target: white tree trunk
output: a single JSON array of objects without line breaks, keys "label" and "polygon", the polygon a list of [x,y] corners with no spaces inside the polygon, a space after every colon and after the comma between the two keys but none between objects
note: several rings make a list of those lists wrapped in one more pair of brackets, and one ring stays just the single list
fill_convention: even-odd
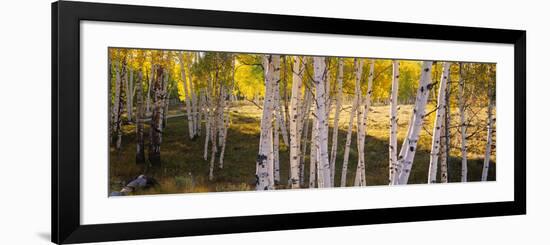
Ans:
[{"label": "white tree trunk", "polygon": [[257,170],[256,171],[256,190],[268,190],[273,189],[273,185],[269,182],[273,173],[269,171],[268,156],[270,149],[270,141],[269,133],[271,132],[273,115],[272,106],[274,97],[273,94],[274,87],[277,81],[273,79],[275,71],[275,63],[279,63],[279,55],[266,55],[267,61],[267,71],[265,77],[265,95],[261,123],[259,151],[256,161]]},{"label": "white tree trunk", "polygon": [[423,61],[420,82],[417,93],[415,104],[412,115],[412,118],[406,139],[405,139],[398,158],[398,166],[396,174],[397,176],[393,184],[407,184],[410,173],[412,167],[417,144],[420,132],[425,116],[425,109],[431,88],[433,86],[431,77],[432,61]]},{"label": "white tree trunk", "polygon": [[148,80],[148,86],[146,102],[146,116],[150,115],[151,111],[150,104],[151,97],[150,99],[151,92],[151,87],[153,79],[154,74],[155,66],[153,63],[153,60],[151,60],[151,67],[150,74]]},{"label": "white tree trunk", "polygon": [[198,98],[199,96],[198,115],[198,120],[197,118],[198,124],[198,135],[201,135],[202,127],[202,121],[204,117],[205,119],[205,107],[206,101],[205,103],[205,98],[204,93],[205,95],[204,89],[200,89],[199,91]]},{"label": "white tree trunk", "polygon": [[281,106],[280,105],[281,102],[280,97],[280,92],[279,87],[278,85],[275,89],[274,96],[274,109],[275,117],[277,122],[280,126],[280,132],[283,137],[283,143],[287,146],[289,146],[288,132],[287,131],[286,125],[284,119],[283,110]]},{"label": "white tree trunk", "polygon": [[317,171],[318,153],[317,154],[319,140],[318,135],[317,118],[314,116],[312,119],[312,127],[311,125],[312,131],[310,147],[310,164],[309,171],[310,169],[309,180],[309,188],[315,188],[317,182],[316,177],[318,172]]},{"label": "white tree trunk", "polygon": [[137,101],[136,106],[136,163],[141,164],[145,163],[144,137],[144,124],[143,126],[144,111],[143,102],[142,73],[140,70],[138,73],[138,79],[136,85],[136,97]]},{"label": "white tree trunk", "polygon": [[[311,112],[312,95],[310,91],[306,89],[305,96],[303,106],[300,112],[301,116],[300,116],[302,124],[299,131],[302,135],[301,148],[302,146],[301,152],[298,156],[300,160],[300,185],[304,187],[305,181],[305,155],[307,151],[308,140],[309,138],[310,125],[309,120]],[[309,146],[312,147],[312,145]]]},{"label": "white tree trunk", "polygon": [[281,112],[280,108],[280,93],[279,89],[280,75],[280,56],[277,56],[277,58],[272,59],[273,67],[272,80],[274,81],[273,88],[273,106],[272,110],[275,115],[275,121],[273,122],[275,127],[272,131],[272,137],[271,141],[272,147],[272,157],[273,161],[272,166],[272,174],[271,181],[272,185],[280,181],[279,156],[279,129],[282,129],[283,138],[286,138],[285,145],[288,145],[288,137]]},{"label": "white tree trunk", "polygon": [[[358,111],[358,122],[359,127],[358,138],[358,162],[356,172],[355,186],[366,186],[365,170],[366,166],[365,159],[365,153],[364,149],[365,145],[365,140],[367,128],[367,118],[368,112],[370,108],[370,99],[372,92],[372,84],[374,73],[374,60],[371,60],[369,72],[368,77],[367,92],[363,101],[363,105],[361,107]],[[360,84],[362,70],[360,70],[357,79]]]},{"label": "white tree trunk", "polygon": [[163,119],[164,121],[163,127],[166,127],[168,122],[168,116],[170,100],[171,93],[169,91],[171,90],[169,86],[166,86],[166,95],[167,97],[165,98]]},{"label": "white tree trunk", "polygon": [[221,169],[223,168],[223,159],[222,154],[224,154],[225,148],[227,129],[228,123],[228,118],[226,115],[226,104],[227,90],[225,86],[221,86],[220,89],[220,96],[219,100],[220,100],[217,113],[218,113],[220,127],[219,128],[219,138],[220,136],[219,144],[222,150],[221,151],[219,157],[218,167]]},{"label": "white tree trunk", "polygon": [[[346,186],[347,178],[347,173],[349,157],[351,143],[353,131],[353,124],[354,120],[360,101],[361,91],[360,86],[357,82],[357,77],[356,75],[355,93],[350,114],[347,131],[346,142],[345,146],[343,163],[341,177],[341,186],[344,187]],[[359,69],[359,61],[356,59],[354,63],[355,74],[358,73],[357,69]],[[358,124],[359,127],[359,121]]]},{"label": "white tree trunk", "polygon": [[492,95],[490,91],[489,94],[489,99],[487,113],[487,140],[485,150],[485,155],[482,172],[481,181],[487,181],[489,166],[491,155],[492,147],[492,143],[493,121],[493,113],[492,115],[493,107]]},{"label": "white tree trunk", "polygon": [[268,177],[269,185],[270,186],[274,187],[274,149],[273,151],[274,143],[273,145],[274,139],[273,140],[274,134],[274,127],[275,126],[271,125],[268,135],[268,149],[269,147],[267,161],[268,162],[267,166],[269,174],[269,179]]},{"label": "white tree trunk", "polygon": [[192,111],[191,104],[191,98],[188,86],[186,73],[185,68],[184,53],[180,52],[179,56],[181,77],[183,85],[183,90],[185,98],[186,111],[188,123],[188,128],[189,138],[192,139],[196,136],[195,135],[194,129],[195,129]]},{"label": "white tree trunk", "polygon": [[124,85],[126,100],[126,114],[128,122],[131,122],[132,120],[132,106],[131,102],[132,90],[130,85],[130,81],[129,77],[128,70],[130,70],[130,73],[132,73],[132,69],[129,69],[127,65],[124,69],[125,70],[123,78],[124,80]]},{"label": "white tree trunk", "polygon": [[343,83],[343,74],[344,60],[341,58],[338,59],[337,82],[337,88],[336,103],[334,119],[331,150],[330,160],[331,174],[332,186],[335,186],[334,179],[335,181],[335,164],[336,160],[338,143],[339,125],[339,120],[341,108],[341,102],[343,95],[342,89]]},{"label": "white tree trunk", "polygon": [[272,182],[276,185],[280,183],[280,173],[279,152],[279,132],[278,134],[280,124],[278,120],[274,120],[273,137],[273,178],[274,182]]},{"label": "white tree trunk", "polygon": [[[196,57],[195,60],[187,63],[187,69],[188,73],[187,74],[188,78],[187,79],[189,83],[189,88],[191,104],[192,117],[194,137],[199,136],[200,136],[200,127],[201,127],[198,115],[197,103],[198,105],[197,96],[197,92],[193,83],[193,79],[191,69],[191,63],[193,62],[197,62]],[[190,58],[193,56],[191,52],[190,57]]]},{"label": "white tree trunk", "polygon": [[163,67],[154,68],[156,74],[152,86],[153,99],[152,102],[153,107],[152,110],[152,117],[150,123],[150,140],[148,156],[149,154],[149,160],[153,166],[160,166],[161,163],[160,148],[162,140],[162,135],[163,129],[162,125],[163,120],[162,119],[164,111],[164,101],[165,95],[164,84],[167,79],[168,75],[166,69]]},{"label": "white tree trunk", "polygon": [[[440,140],[441,144],[440,151],[440,167],[441,165],[440,174],[440,182],[443,183],[448,183],[448,164],[447,160],[448,158],[448,154],[447,156],[448,151],[447,147],[449,142],[446,141],[448,140],[447,133],[448,133],[447,128],[448,122],[447,118],[448,114],[447,110],[445,110],[442,122]],[[449,87],[447,87],[448,91]]]},{"label": "white tree trunk", "polygon": [[162,118],[161,116],[162,124],[162,125],[163,130],[166,126],[168,110],[169,98],[169,92],[168,87],[170,80],[170,76],[169,69],[165,68],[164,71],[163,81],[162,88],[163,95],[162,100]]},{"label": "white tree trunk", "polygon": [[[220,101],[215,101],[215,97],[216,91],[215,87],[218,82],[217,75],[216,78],[211,80],[211,84],[209,85],[210,89],[210,93],[208,94],[212,97],[209,100],[209,104],[210,110],[209,114],[210,126],[210,134],[211,140],[210,138],[211,146],[211,155],[209,167],[209,179],[211,182],[214,178],[213,170],[214,171],[215,158],[217,151],[217,146],[218,140],[217,142],[218,130],[219,130],[218,126],[219,120],[218,113],[220,113],[219,108]],[[218,100],[222,100],[221,96],[218,96]]]},{"label": "white tree trunk", "polygon": [[447,104],[446,99],[446,93],[447,83],[449,74],[450,62],[444,62],[443,66],[443,70],[440,81],[439,90],[437,99],[436,116],[434,123],[432,137],[432,143],[430,157],[430,161],[428,179],[428,183],[436,183],[438,161],[441,151],[441,140],[442,122],[446,119],[444,118]]},{"label": "white tree trunk", "polygon": [[113,111],[112,109],[113,114],[112,119],[113,117],[113,133],[117,133],[117,139],[115,145],[116,149],[120,151],[121,143],[122,132],[121,129],[121,121],[120,117],[121,113],[121,103],[122,105],[121,96],[121,66],[119,62],[119,66],[120,67],[116,68],[115,83],[115,93],[113,107]]},{"label": "white tree trunk", "polygon": [[[221,152],[219,158],[219,168],[223,168],[225,150],[226,146],[227,136],[228,130],[230,126],[231,120],[230,110],[233,101],[232,92],[234,88],[235,82],[234,76],[235,74],[234,69],[235,71],[235,59],[233,55],[232,57],[232,83],[231,88],[227,91],[229,95],[229,105],[227,106],[227,110],[224,106],[225,115],[224,128],[224,139],[222,145]],[[227,95],[228,94],[224,94],[224,101]]]},{"label": "white tree trunk", "polygon": [[128,114],[128,121],[131,122],[133,121],[133,97],[134,93],[133,74],[133,68],[128,69],[130,70],[128,82],[128,100],[128,110],[127,108]]},{"label": "white tree trunk", "polygon": [[[213,175],[214,168],[215,158],[217,151],[217,138],[216,140],[217,134],[217,127],[213,126],[214,124],[210,126],[210,134],[211,140],[210,140],[212,144],[211,151],[211,155],[209,169],[209,179],[211,182],[214,178],[214,173]],[[217,121],[215,115],[212,115],[211,117],[214,123]]]},{"label": "white tree trunk", "polygon": [[318,143],[318,148],[319,160],[318,164],[320,176],[318,176],[321,181],[319,181],[320,184],[319,188],[326,188],[331,186],[330,165],[328,158],[328,132],[326,96],[325,80],[324,78],[326,70],[325,58],[321,57],[313,57],[314,75],[315,94],[317,123]]},{"label": "white tree trunk", "polygon": [[216,124],[218,137],[218,141],[217,145],[220,146],[222,145],[225,137],[224,133],[225,131],[225,118],[224,114],[225,102],[225,91],[226,89],[224,85],[220,85],[219,87],[218,96],[218,100],[216,106]]},{"label": "white tree trunk", "polygon": [[459,106],[460,122],[461,144],[461,182],[467,182],[468,169],[467,162],[467,150],[466,127],[466,121],[465,100],[464,96],[465,92],[465,81],[462,75],[462,65],[460,62],[459,67],[459,85],[458,89],[459,97]]},{"label": "white tree trunk", "polygon": [[301,139],[300,135],[301,119],[299,114],[302,85],[301,70],[299,57],[294,56],[294,60],[293,69],[293,78],[291,94],[290,109],[290,121],[289,125],[290,137],[290,167],[289,186],[294,189],[300,187],[300,143]]},{"label": "white tree trunk", "polygon": [[398,124],[397,126],[398,118],[397,110],[398,104],[399,74],[399,61],[393,59],[393,67],[392,82],[390,100],[390,128],[389,151],[389,182],[391,183],[394,175],[397,164],[397,150],[398,152],[397,143],[397,138]]},{"label": "white tree trunk", "polygon": [[213,127],[212,122],[212,118],[211,113],[212,115],[212,109],[210,106],[211,102],[210,102],[212,98],[209,98],[210,90],[211,89],[207,87],[204,94],[204,107],[205,105],[204,111],[204,115],[206,122],[206,133],[205,137],[204,154],[204,159],[207,160],[208,158],[208,147],[211,136],[210,137],[211,131],[210,127]]}]

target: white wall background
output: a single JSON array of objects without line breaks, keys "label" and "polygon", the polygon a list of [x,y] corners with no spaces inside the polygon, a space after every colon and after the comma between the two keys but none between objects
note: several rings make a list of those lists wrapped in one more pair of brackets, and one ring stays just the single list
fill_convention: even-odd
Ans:
[{"label": "white wall background", "polygon": [[[208,244],[212,243],[235,244],[295,244],[299,242],[323,244],[341,244],[355,242],[377,244],[382,242],[415,244],[441,242],[446,244],[519,243],[549,240],[544,227],[548,224],[550,200],[545,173],[550,171],[545,144],[549,136],[548,129],[538,131],[537,127],[548,127],[548,97],[550,90],[548,67],[550,32],[546,23],[550,21],[544,1],[484,1],[462,0],[446,4],[441,1],[431,0],[408,1],[404,0],[364,2],[349,0],[277,0],[273,2],[237,0],[158,0],[119,0],[115,2],[223,10],[380,20],[502,28],[527,29],[527,114],[528,214],[524,216],[487,218],[332,228],[209,236],[108,243],[113,244]],[[50,1],[39,0],[7,1],[0,9],[1,38],[0,67],[0,105],[3,110],[0,117],[0,234],[0,244],[48,244],[50,235],[50,32]]]}]

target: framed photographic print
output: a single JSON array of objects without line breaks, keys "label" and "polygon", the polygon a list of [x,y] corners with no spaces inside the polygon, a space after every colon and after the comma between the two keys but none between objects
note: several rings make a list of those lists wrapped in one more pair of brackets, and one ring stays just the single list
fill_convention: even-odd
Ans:
[{"label": "framed photographic print", "polygon": [[525,120],[526,31],[405,23],[108,4],[62,1],[52,3],[52,242],[73,243],[323,227],[526,214]]}]

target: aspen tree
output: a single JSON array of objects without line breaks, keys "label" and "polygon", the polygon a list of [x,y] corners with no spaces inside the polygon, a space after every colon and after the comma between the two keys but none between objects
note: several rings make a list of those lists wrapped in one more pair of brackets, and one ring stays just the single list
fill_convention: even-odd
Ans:
[{"label": "aspen tree", "polygon": [[328,129],[327,116],[326,93],[325,82],[326,64],[323,57],[313,57],[314,77],[315,93],[317,124],[318,151],[319,159],[318,165],[320,176],[317,177],[322,181],[317,182],[322,185],[317,187],[324,188],[330,187],[331,183],[330,174],[330,164],[328,158]]},{"label": "aspen tree", "polygon": [[121,63],[119,62],[115,72],[115,93],[113,107],[112,112],[113,134],[116,134],[115,148],[120,151],[122,134],[121,129],[121,118],[120,120],[122,108],[121,89],[122,85],[121,80]]},{"label": "aspen tree", "polygon": [[140,70],[138,73],[138,79],[136,85],[136,97],[137,101],[136,108],[136,133],[137,137],[136,142],[136,163],[141,164],[145,163],[144,140],[144,127],[143,123],[144,115],[143,101],[142,82],[142,73]]},{"label": "aspen tree", "polygon": [[180,66],[181,77],[185,99],[186,112],[187,116],[188,124],[188,130],[189,138],[192,139],[196,136],[195,135],[194,129],[195,129],[191,105],[191,98],[187,81],[187,78],[185,69],[184,52],[180,52],[179,56]]},{"label": "aspen tree", "polygon": [[338,58],[337,81],[337,86],[336,105],[335,109],[334,122],[332,138],[331,153],[330,158],[331,174],[331,178],[334,186],[335,186],[334,182],[335,176],[335,165],[337,152],[338,142],[339,120],[341,108],[342,99],[343,95],[342,89],[343,79],[343,72],[344,62],[343,58]]},{"label": "aspen tree", "polygon": [[318,152],[319,139],[318,135],[317,118],[318,117],[314,116],[312,118],[312,122],[311,131],[312,129],[310,148],[310,162],[309,173],[310,171],[309,178],[309,188],[315,188],[316,184],[318,182],[316,178],[318,172],[317,168],[318,164],[318,155],[317,150]]},{"label": "aspen tree", "polygon": [[[355,186],[366,186],[365,169],[365,153],[364,149],[365,145],[365,140],[367,128],[367,116],[370,109],[370,100],[372,92],[372,84],[374,73],[374,60],[371,60],[370,65],[368,76],[367,88],[367,92],[363,101],[363,104],[358,112],[362,109],[362,113],[358,113],[358,125],[359,129],[358,136],[358,155],[359,160],[357,166],[356,173]],[[359,71],[358,78],[360,83],[361,75],[361,71]],[[359,117],[362,116],[362,118]]]},{"label": "aspen tree", "polygon": [[417,93],[411,121],[409,123],[409,128],[406,139],[404,141],[398,159],[398,166],[394,180],[392,184],[407,184],[414,158],[417,148],[416,148],[420,132],[425,116],[425,109],[429,95],[429,93],[433,86],[431,77],[432,61],[423,61],[420,82]]},{"label": "aspen tree", "polygon": [[485,150],[485,155],[482,172],[481,181],[487,181],[489,166],[492,148],[492,144],[493,124],[493,98],[492,100],[493,95],[490,86],[488,86],[488,96],[487,121],[487,138]]},{"label": "aspen tree", "polygon": [[290,138],[290,169],[289,186],[292,188],[300,188],[300,141],[301,139],[299,129],[301,122],[299,113],[300,111],[300,102],[302,86],[302,72],[299,57],[294,56],[293,61],[293,76],[290,106],[290,120],[289,124]]},{"label": "aspen tree", "polygon": [[[299,156],[300,160],[300,184],[302,187],[305,183],[305,156],[307,149],[310,128],[309,125],[310,125],[309,120],[311,112],[312,94],[309,90],[305,90],[305,96],[303,106],[300,112],[301,116],[301,121],[300,134],[304,134],[302,136],[301,148],[302,146],[301,153]],[[314,145],[310,145],[310,149],[311,147]]]},{"label": "aspen tree", "polygon": [[161,157],[160,148],[162,140],[162,135],[163,129],[162,125],[163,119],[162,121],[164,107],[163,103],[164,103],[163,99],[165,95],[165,91],[163,89],[164,80],[167,79],[167,72],[163,66],[155,68],[155,77],[152,84],[152,106],[153,104],[152,113],[152,117],[150,121],[150,133],[149,156],[149,160],[153,166],[160,166],[161,162]]},{"label": "aspen tree", "polygon": [[398,116],[397,112],[398,104],[399,72],[399,61],[393,59],[392,64],[393,71],[392,74],[392,80],[390,102],[390,129],[389,152],[389,182],[391,182],[397,166],[397,134],[398,126],[397,124],[398,120]]},{"label": "aspen tree", "polygon": [[279,63],[279,55],[266,55],[266,65],[263,67],[267,67],[265,74],[265,95],[261,122],[260,141],[258,155],[256,161],[256,190],[268,190],[273,189],[273,185],[269,182],[273,173],[269,171],[268,160],[268,155],[270,150],[269,133],[271,132],[273,115],[272,107],[273,99],[273,92],[276,82],[273,78],[273,73],[275,73],[275,63]]},{"label": "aspen tree", "polygon": [[[362,71],[362,62],[356,58],[354,62],[355,84],[355,93],[350,114],[350,118],[349,120],[345,147],[344,154],[343,164],[341,178],[341,185],[342,187],[346,186],[347,178],[347,172],[351,142],[353,131],[352,132],[354,119],[356,114],[360,109],[359,107],[361,102],[361,96],[360,79]],[[358,132],[360,123],[358,120],[357,124]]]},{"label": "aspen tree", "polygon": [[465,93],[465,81],[463,77],[462,70],[462,65],[463,64],[459,63],[459,90],[458,94],[459,98],[459,105],[460,123],[461,145],[461,182],[467,182],[468,169],[467,162],[467,147],[466,130],[466,126],[465,97],[464,99]]},{"label": "aspen tree", "polygon": [[436,181],[438,160],[440,156],[441,150],[441,138],[442,124],[444,120],[445,112],[447,104],[446,99],[446,91],[449,73],[450,63],[448,62],[444,62],[439,86],[439,90],[437,99],[436,116],[434,123],[432,137],[432,143],[430,157],[430,161],[428,179],[428,183],[435,183]]}]

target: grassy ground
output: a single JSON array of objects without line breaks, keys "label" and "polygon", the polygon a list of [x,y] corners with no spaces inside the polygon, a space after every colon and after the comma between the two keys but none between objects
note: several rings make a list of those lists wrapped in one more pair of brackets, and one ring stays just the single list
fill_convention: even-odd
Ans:
[{"label": "grassy ground", "polygon": [[[231,109],[232,123],[229,129],[223,169],[215,168],[213,181],[208,181],[209,161],[204,161],[204,135],[192,141],[188,136],[187,117],[178,117],[169,119],[163,135],[161,150],[162,168],[153,169],[135,164],[135,125],[123,125],[123,140],[122,149],[118,152],[111,147],[110,152],[109,177],[111,191],[118,191],[129,180],[143,173],[154,177],[161,184],[157,187],[134,194],[146,194],[253,190],[255,179],[255,161],[258,149],[259,137],[259,128],[261,112],[258,108],[250,104],[242,104]],[[368,119],[366,146],[366,175],[367,185],[386,185],[388,172],[389,106],[373,106]],[[410,184],[426,183],[428,170],[431,141],[432,122],[435,115],[431,114],[427,119],[421,134],[418,147],[409,181]],[[468,181],[480,181],[482,170],[486,132],[482,131],[468,140]],[[341,170],[346,134],[346,129],[349,119],[349,104],[341,114],[339,125],[338,149],[336,167],[336,183],[340,183]],[[451,138],[452,146],[449,165],[449,181],[456,182],[460,180],[460,170],[461,162],[459,146],[460,142],[458,133]],[[276,188],[285,188],[289,173],[289,149],[285,146],[280,136],[280,144],[281,184]],[[406,133],[412,106],[402,105],[399,111],[398,136],[399,148]],[[357,159],[355,129],[354,129],[348,169],[348,186],[353,184]],[[493,150],[488,180],[495,180],[495,154]],[[309,159],[309,151],[306,155],[306,173],[308,173]],[[458,116],[453,111],[452,120],[458,120]],[[484,121],[474,121],[473,124],[484,125]],[[144,132],[150,132],[147,124]],[[332,132],[333,118],[330,118]],[[485,116],[485,111],[479,114]]]}]

